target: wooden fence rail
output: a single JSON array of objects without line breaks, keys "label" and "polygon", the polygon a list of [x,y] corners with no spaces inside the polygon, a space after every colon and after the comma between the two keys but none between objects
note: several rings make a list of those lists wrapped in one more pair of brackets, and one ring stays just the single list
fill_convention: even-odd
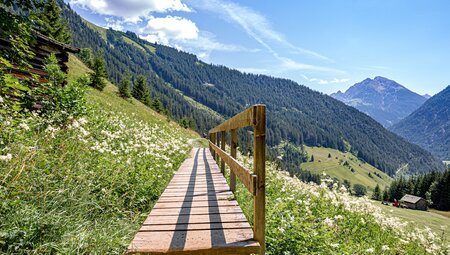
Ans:
[{"label": "wooden fence rail", "polygon": [[[225,163],[230,167],[230,189],[234,192],[236,188],[236,176],[240,179],[243,184],[254,197],[253,215],[254,221],[253,227],[254,239],[260,243],[261,247],[261,254],[265,255],[265,142],[266,118],[265,105],[253,105],[253,106],[238,114],[209,131],[209,144],[211,152],[216,161],[220,162],[221,172],[225,175]],[[237,135],[237,128],[253,127],[253,172],[243,166],[236,159]],[[230,154],[226,154],[226,136],[227,132],[231,132]]]}]

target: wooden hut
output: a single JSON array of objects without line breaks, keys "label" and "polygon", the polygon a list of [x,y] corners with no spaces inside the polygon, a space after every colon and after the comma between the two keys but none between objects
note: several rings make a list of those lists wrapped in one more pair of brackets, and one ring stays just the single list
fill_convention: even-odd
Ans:
[{"label": "wooden hut", "polygon": [[412,195],[407,194],[400,199],[400,204],[402,207],[419,210],[427,210],[427,203],[425,199],[424,198]]},{"label": "wooden hut", "polygon": [[[35,42],[30,46],[31,51],[36,55],[31,59],[27,62],[31,65],[31,68],[26,70],[15,67],[12,68],[8,71],[15,76],[20,79],[24,79],[31,78],[31,74],[36,74],[40,76],[41,82],[46,80],[47,73],[44,71],[45,59],[52,53],[54,53],[58,61],[61,70],[67,73],[68,69],[67,63],[69,58],[69,53],[78,53],[81,49],[65,44],[61,43],[40,33],[34,30],[32,32],[35,38]],[[0,38],[0,50],[8,50],[12,46],[10,42],[7,38]]]}]

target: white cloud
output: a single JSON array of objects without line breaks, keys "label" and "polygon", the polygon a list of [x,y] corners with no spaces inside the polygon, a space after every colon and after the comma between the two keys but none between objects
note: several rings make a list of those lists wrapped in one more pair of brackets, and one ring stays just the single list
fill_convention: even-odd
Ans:
[{"label": "white cloud", "polygon": [[203,9],[223,15],[225,19],[240,26],[248,35],[270,51],[273,51],[269,45],[269,41],[277,43],[294,50],[294,52],[315,57],[322,60],[333,61],[327,57],[313,51],[295,46],[285,39],[283,35],[274,30],[267,19],[262,15],[255,11],[247,7],[238,5],[234,3],[216,0],[191,0],[191,4],[200,9]]},{"label": "white cloud", "polygon": [[258,49],[248,49],[239,45],[225,44],[217,41],[214,34],[206,31],[200,31],[193,21],[180,17],[174,17],[168,16],[164,18],[158,18],[150,17],[150,18],[146,27],[140,30],[141,33],[140,38],[144,39],[150,42],[155,42],[172,46],[178,49],[195,53],[201,59],[208,62],[212,51],[239,52],[239,51],[258,52]]},{"label": "white cloud", "polygon": [[178,41],[198,39],[199,30],[195,23],[192,21],[181,17],[168,16],[161,18],[150,17],[148,21],[147,26],[141,31],[148,34],[141,37],[151,42],[156,42],[164,44],[168,44],[172,40]]},{"label": "white cloud", "polygon": [[105,20],[107,23],[105,27],[106,29],[111,28],[115,30],[122,31],[123,31],[124,28],[123,25],[124,22],[122,20],[118,20],[110,17],[105,18]]},{"label": "white cloud", "polygon": [[349,81],[349,79],[345,78],[340,79],[336,78],[335,78],[328,80],[321,79],[315,78],[310,78],[305,75],[301,75],[304,79],[310,82],[317,82],[317,83],[322,85],[338,83],[344,83]]},{"label": "white cloud", "polygon": [[70,5],[77,5],[83,8],[89,9],[94,12],[103,15],[109,15],[123,18],[124,22],[136,23],[147,17],[150,13],[155,12],[164,13],[174,11],[181,11],[188,12],[192,11],[187,5],[181,2],[181,0],[70,0]]}]

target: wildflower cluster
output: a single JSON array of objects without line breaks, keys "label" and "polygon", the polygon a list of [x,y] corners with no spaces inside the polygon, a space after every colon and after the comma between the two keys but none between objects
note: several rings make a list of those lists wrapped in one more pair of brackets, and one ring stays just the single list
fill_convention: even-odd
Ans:
[{"label": "wildflower cluster", "polygon": [[[150,113],[136,111],[136,106],[123,100],[108,105],[104,102],[111,102],[104,93],[91,91],[90,97],[94,92],[99,100],[89,101],[87,115],[66,115],[63,122],[35,113],[28,113],[20,118],[3,115],[0,124],[0,217],[0,253],[15,253],[22,254],[31,253],[44,254],[58,252],[64,254],[89,253],[102,254],[122,254],[169,181],[174,172],[185,158],[192,145],[187,141],[195,135],[171,122]],[[126,106],[120,105],[122,101],[127,102]],[[57,112],[56,116],[61,116],[62,112]]]},{"label": "wildflower cluster", "polygon": [[[357,197],[351,196],[344,186],[340,186],[325,175],[320,185],[313,183],[305,183],[285,172],[276,171],[274,164],[268,163],[266,167],[267,219],[267,254],[413,254],[449,254],[449,248],[442,238],[428,228],[421,229],[416,227],[412,223],[406,222],[395,217],[389,217],[366,197]],[[238,200],[248,218],[252,219],[251,196],[241,188],[237,193]],[[239,157],[244,162],[252,162],[251,158]]]}]

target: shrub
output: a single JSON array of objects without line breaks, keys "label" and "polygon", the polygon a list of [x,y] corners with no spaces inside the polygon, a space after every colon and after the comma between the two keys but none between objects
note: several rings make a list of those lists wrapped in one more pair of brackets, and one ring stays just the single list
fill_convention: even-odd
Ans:
[{"label": "shrub", "polygon": [[69,120],[85,115],[87,110],[86,105],[86,100],[85,96],[86,92],[86,85],[87,81],[86,77],[82,77],[76,81],[64,87],[57,87],[52,89],[49,95],[49,99],[45,102],[43,108],[43,112],[48,119],[50,123],[60,125],[66,124]]},{"label": "shrub", "polygon": [[353,186],[353,190],[355,195],[361,197],[359,196],[363,196],[366,195],[367,191],[367,189],[364,185],[360,184],[354,184]]}]

